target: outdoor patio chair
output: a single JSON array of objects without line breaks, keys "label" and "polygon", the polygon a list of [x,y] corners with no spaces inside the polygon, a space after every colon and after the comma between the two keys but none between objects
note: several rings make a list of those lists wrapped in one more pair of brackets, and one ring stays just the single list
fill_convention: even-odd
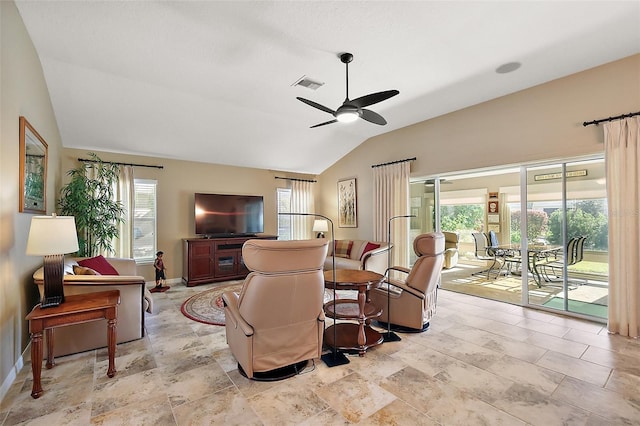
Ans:
[{"label": "outdoor patio chair", "polygon": [[[548,282],[555,282],[562,281],[564,265],[571,266],[582,260],[583,255],[582,253],[578,254],[578,250],[583,250],[578,248],[578,246],[583,247],[584,241],[587,237],[573,237],[567,242],[566,251],[555,257],[546,259],[538,265],[536,267],[541,276]],[[580,260],[577,259],[579,255]]]},{"label": "outdoor patio chair", "polygon": [[489,255],[499,258],[502,262],[502,264],[496,275],[497,277],[501,274],[503,269],[506,270],[506,274],[511,274],[514,270],[514,265],[516,270],[521,267],[522,259],[520,255],[520,251],[506,248],[501,248],[495,231],[491,230],[488,235],[489,246],[486,248]]},{"label": "outdoor patio chair", "polygon": [[585,236],[580,236],[582,237],[579,237],[575,247],[575,260],[574,264],[578,263],[582,261],[584,256],[584,244],[585,240],[589,237]]},{"label": "outdoor patio chair", "polygon": [[478,260],[489,262],[492,262],[489,268],[473,273],[472,276],[474,276],[486,274],[487,279],[491,278],[492,273],[496,279],[504,265],[504,260],[499,256],[497,256],[497,250],[491,248],[489,242],[487,234],[479,232],[472,233],[475,244],[475,255]]}]

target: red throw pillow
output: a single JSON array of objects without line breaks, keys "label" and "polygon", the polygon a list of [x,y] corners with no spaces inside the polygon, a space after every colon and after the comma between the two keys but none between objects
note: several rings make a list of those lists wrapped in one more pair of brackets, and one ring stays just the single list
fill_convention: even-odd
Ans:
[{"label": "red throw pillow", "polygon": [[118,271],[101,255],[98,256],[78,261],[78,265],[85,267],[90,268],[96,271],[102,275],[119,275]]},{"label": "red throw pillow", "polygon": [[375,244],[368,242],[367,243],[365,247],[360,260],[362,260],[365,256],[367,252],[374,250],[379,248],[380,246],[379,244]]}]

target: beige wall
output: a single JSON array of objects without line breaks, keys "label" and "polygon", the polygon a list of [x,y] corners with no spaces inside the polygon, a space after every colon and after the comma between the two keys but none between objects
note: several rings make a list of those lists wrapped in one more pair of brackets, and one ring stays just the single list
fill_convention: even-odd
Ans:
[{"label": "beige wall", "polygon": [[[157,180],[157,216],[158,226],[157,239],[158,249],[164,251],[164,261],[167,268],[167,276],[169,280],[182,277],[182,239],[195,237],[194,228],[194,196],[195,192],[252,195],[262,195],[264,199],[264,230],[266,234],[277,234],[276,196],[276,187],[287,187],[288,181],[274,178],[278,176],[291,178],[292,174],[250,168],[234,167],[150,157],[134,156],[100,152],[95,153],[104,161],[109,161],[153,165],[162,165],[163,169],[139,167],[134,167],[134,174],[136,178]],[[78,166],[77,158],[88,158],[88,151],[72,149],[64,149],[62,157],[62,171],[67,171]],[[147,281],[154,280],[153,265],[140,265],[139,269]],[[294,175],[299,178],[313,178],[313,176]]]},{"label": "beige wall", "polygon": [[347,177],[356,177],[358,189],[358,228],[337,228],[337,238],[369,238],[372,234],[372,165],[415,157],[411,165],[411,177],[421,177],[459,171],[594,154],[603,152],[602,126],[583,127],[582,122],[637,111],[640,97],[640,54],[621,60],[410,126],[384,134],[366,141],[325,171],[320,178],[317,205],[322,213],[335,220],[337,205],[335,187],[337,180]]},{"label": "beige wall", "polygon": [[0,95],[1,100],[0,117],[0,309],[0,397],[5,392],[21,362],[21,355],[28,343],[28,327],[24,317],[37,302],[37,292],[30,275],[42,264],[42,258],[25,255],[26,242],[32,214],[19,213],[19,116],[24,116],[48,144],[47,213],[54,212],[54,193],[60,182],[60,157],[61,142],[40,62],[16,8],[14,2],[2,1],[0,5],[1,32],[0,41]]}]

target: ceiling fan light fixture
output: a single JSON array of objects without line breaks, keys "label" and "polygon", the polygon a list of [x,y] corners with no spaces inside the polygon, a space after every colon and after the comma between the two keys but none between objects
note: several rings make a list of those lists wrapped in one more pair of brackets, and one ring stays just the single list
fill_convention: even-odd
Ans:
[{"label": "ceiling fan light fixture", "polygon": [[346,111],[341,111],[336,113],[336,118],[339,122],[346,123],[352,122],[356,121],[359,117],[360,116],[356,110],[348,110]]},{"label": "ceiling fan light fixture", "polygon": [[340,59],[345,65],[346,71],[345,75],[346,79],[346,95],[343,104],[335,111],[327,107],[315,102],[301,97],[297,97],[298,100],[312,107],[332,115],[335,119],[311,126],[311,128],[315,128],[338,122],[345,123],[353,122],[361,118],[365,121],[379,125],[386,125],[387,123],[383,117],[373,111],[364,108],[383,101],[399,94],[399,90],[389,90],[381,92],[373,93],[351,100],[349,97],[349,80],[348,65],[353,59],[353,55],[349,53],[344,53],[339,55]]}]

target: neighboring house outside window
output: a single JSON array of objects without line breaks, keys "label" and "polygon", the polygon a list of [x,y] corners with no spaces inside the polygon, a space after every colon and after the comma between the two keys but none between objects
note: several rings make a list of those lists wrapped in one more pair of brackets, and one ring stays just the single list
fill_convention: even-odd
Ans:
[{"label": "neighboring house outside window", "polygon": [[157,180],[139,179],[134,179],[134,186],[135,198],[134,205],[133,234],[133,256],[137,263],[145,263],[154,261],[157,248],[157,208],[157,193],[156,189],[157,185]]}]

